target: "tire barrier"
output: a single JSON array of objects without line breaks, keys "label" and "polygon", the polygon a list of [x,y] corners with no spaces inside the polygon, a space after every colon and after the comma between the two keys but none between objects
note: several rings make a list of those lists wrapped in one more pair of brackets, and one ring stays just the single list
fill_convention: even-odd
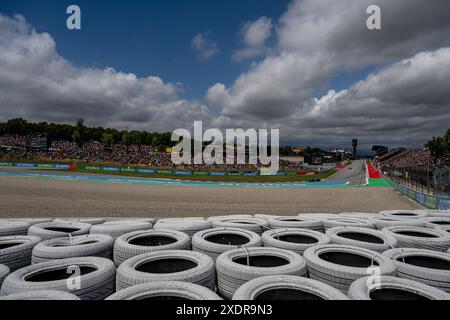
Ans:
[{"label": "tire barrier", "polygon": [[309,248],[313,246],[319,245],[330,244],[332,239],[327,235],[316,231],[305,229],[274,229],[264,232],[261,238],[263,242],[264,247],[271,247],[280,249],[289,250],[297,253],[303,255],[304,251]]},{"label": "tire barrier", "polygon": [[450,217],[426,217],[428,218],[423,218],[424,223],[425,221],[425,226],[429,228],[436,228],[440,229],[440,228],[444,229],[450,227]]},{"label": "tire barrier", "polygon": [[30,226],[33,225],[41,223],[51,222],[54,220],[51,218],[37,218],[33,219],[6,219],[10,221],[20,222],[24,222],[29,224]]},{"label": "tire barrier", "polygon": [[[17,270],[6,277],[1,288],[2,295],[7,295],[25,292],[47,290],[52,290],[65,291],[73,294],[84,300],[102,300],[111,295],[114,291],[114,282],[116,270],[113,261],[104,258],[90,257],[84,257],[80,258],[76,258],[57,260],[42,263],[33,265]],[[79,282],[79,286],[74,282],[72,287],[68,285],[68,279],[73,273],[77,274]]]},{"label": "tire barrier", "polygon": [[97,225],[92,226],[91,231],[90,229],[90,234],[99,234],[108,235],[115,239],[127,233],[134,232],[132,231],[147,230],[152,229],[152,224],[145,222],[120,221],[119,221],[113,222],[107,222],[103,224]]},{"label": "tire barrier", "polygon": [[81,300],[77,296],[68,292],[63,291],[49,290],[41,290],[43,291],[38,291],[24,292],[13,294],[5,296],[0,296],[0,301],[24,301],[28,300],[39,301],[66,301]]},{"label": "tire barrier", "polygon": [[206,220],[184,219],[179,219],[175,220],[159,220],[155,225],[154,230],[173,230],[183,232],[192,237],[196,233],[203,230],[210,229],[213,227],[212,222]]},{"label": "tire barrier", "polygon": [[371,250],[351,246],[337,245],[323,245],[309,248],[303,254],[308,266],[309,277],[322,282],[328,284],[345,293],[347,292],[352,282],[376,271],[378,275],[396,276],[397,272],[397,265],[387,257],[381,254]]},{"label": "tire barrier", "polygon": [[55,260],[82,257],[100,257],[110,259],[112,259],[112,255],[114,240],[112,237],[105,235],[88,234],[88,235],[77,236],[70,238],[57,238],[41,242],[35,246],[32,252],[32,263],[35,264]]},{"label": "tire barrier", "polygon": [[370,213],[352,212],[348,212],[346,213],[342,213],[338,216],[348,218],[365,219],[363,220],[375,219],[381,216],[377,213]]},{"label": "tire barrier", "polygon": [[214,228],[237,228],[251,231],[260,235],[264,232],[269,229],[269,225],[267,221],[262,219],[252,218],[247,218],[245,219],[227,219],[219,221],[214,221],[213,224]]},{"label": "tire barrier", "polygon": [[392,249],[382,253],[393,260],[396,264],[398,268],[398,277],[416,281],[435,287],[444,291],[450,294],[450,255],[446,253],[428,250],[400,248],[398,249]]},{"label": "tire barrier", "polygon": [[206,219],[207,220],[212,222],[215,221],[219,221],[229,219],[240,219],[255,218],[251,215],[223,215],[221,216],[213,216]]},{"label": "tire barrier", "polygon": [[7,236],[12,236],[27,235],[28,229],[30,228],[31,224],[25,221],[16,221],[4,220],[0,220],[0,237]]},{"label": "tire barrier", "polygon": [[375,226],[377,230],[381,230],[387,227],[403,226],[420,227],[425,227],[425,222],[421,219],[412,219],[400,218],[381,216],[379,217],[371,220],[371,221]]},{"label": "tire barrier", "polygon": [[32,255],[32,250],[41,240],[40,238],[31,236],[8,236],[6,237],[0,237],[0,264],[7,266],[10,270],[12,272],[27,266],[31,265]]},{"label": "tire barrier", "polygon": [[308,218],[294,217],[279,217],[277,218],[271,218],[267,220],[269,224],[269,228],[273,229],[290,228],[294,228],[307,229],[317,231],[323,231],[323,223],[321,219]]},{"label": "tire barrier", "polygon": [[228,251],[220,255],[217,259],[216,263],[218,287],[220,294],[226,298],[231,299],[238,288],[245,283],[256,278],[271,275],[287,275],[306,276],[307,270],[305,260],[299,255],[290,251],[274,248],[241,248]]},{"label": "tire barrier", "polygon": [[105,220],[100,218],[86,218],[70,219],[62,218],[58,218],[53,220],[55,222],[61,222],[84,223],[92,225],[96,225],[105,223]]},{"label": "tire barrier", "polygon": [[117,267],[126,260],[139,255],[156,251],[171,250],[191,250],[191,240],[187,234],[174,230],[142,230],[125,234],[116,239],[114,246],[114,261]]},{"label": "tire barrier", "polygon": [[42,223],[31,226],[28,230],[28,235],[38,237],[42,240],[48,240],[56,238],[68,237],[69,235],[74,236],[88,234],[92,225],[84,223],[60,222],[49,222],[47,223]]},{"label": "tire barrier", "polygon": [[176,281],[189,282],[204,286],[212,290],[216,287],[215,282],[215,272],[214,261],[208,256],[198,252],[178,250],[168,250],[164,251],[158,251],[140,255],[124,261],[118,268],[116,280],[116,290],[119,291],[132,286],[139,284],[158,281]]},{"label": "tire barrier", "polygon": [[272,300],[286,300],[290,301],[297,300],[349,300],[349,298],[341,292],[333,287],[315,280],[296,276],[276,275],[257,278],[247,282],[238,289],[233,296],[232,300],[238,300],[242,301],[253,300],[261,300],[265,301]]},{"label": "tire barrier", "polygon": [[154,282],[137,285],[121,290],[106,299],[107,300],[146,300],[150,299],[157,300],[207,300],[211,301],[214,300],[222,300],[215,292],[205,287],[193,283],[176,281],[165,281],[163,282]]},{"label": "tire barrier", "polygon": [[204,230],[195,234],[192,238],[192,250],[203,253],[209,256],[215,261],[219,255],[227,251],[241,247],[261,247],[262,245],[261,237],[257,234],[251,231],[242,229],[232,228],[216,228],[212,229]]},{"label": "tire barrier", "polygon": [[375,228],[375,225],[369,220],[353,218],[340,217],[338,218],[334,218],[324,219],[323,222],[324,230],[326,231],[331,228],[338,227],[359,227],[373,229]]},{"label": "tire barrier", "polygon": [[348,294],[349,298],[353,300],[435,300],[450,300],[450,295],[443,291],[431,286],[419,282],[401,278],[385,276],[382,276],[377,279],[376,287],[370,286],[371,281],[370,277],[361,278],[352,283],[349,289]]},{"label": "tire barrier", "polygon": [[387,217],[396,218],[406,218],[413,219],[424,218],[428,216],[427,212],[422,211],[406,210],[390,210],[386,211],[382,211],[379,213]]},{"label": "tire barrier", "polygon": [[450,248],[450,235],[446,231],[438,229],[423,228],[415,227],[406,227],[401,226],[397,227],[393,227],[385,228],[381,231],[390,234],[397,239],[399,247],[411,248],[426,249],[445,252]]},{"label": "tire barrier", "polygon": [[8,267],[4,265],[0,264],[0,287],[1,287],[6,277],[9,275],[10,271]]},{"label": "tire barrier", "polygon": [[351,227],[337,227],[326,230],[326,234],[331,238],[331,243],[342,245],[354,246],[371,250],[381,253],[390,249],[397,247],[398,243],[397,239],[393,236],[387,233],[382,232],[382,231],[365,228]]}]

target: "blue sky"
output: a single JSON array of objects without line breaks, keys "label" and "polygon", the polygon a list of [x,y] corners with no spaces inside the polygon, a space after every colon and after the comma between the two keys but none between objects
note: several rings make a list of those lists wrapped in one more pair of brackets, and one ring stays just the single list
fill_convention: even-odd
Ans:
[{"label": "blue sky", "polygon": [[[353,138],[359,138],[362,146],[370,149],[371,145],[420,146],[432,136],[444,134],[450,122],[450,1],[434,0],[431,5],[421,0],[179,0],[150,1],[74,0],[0,0],[0,121],[20,116],[32,121],[48,121],[72,123],[78,118],[85,118],[88,125],[154,131],[171,131],[178,128],[191,128],[194,121],[202,120],[206,128],[279,128],[282,142],[294,145],[349,146]],[[80,5],[82,12],[82,31],[69,31],[66,27],[66,8],[71,4]],[[366,25],[368,5],[380,5],[382,30],[369,30]]]},{"label": "blue sky", "polygon": [[[38,32],[48,32],[55,39],[58,52],[64,57],[81,67],[112,67],[119,71],[130,72],[142,77],[151,75],[160,77],[166,82],[183,83],[185,89],[180,95],[187,99],[201,99],[209,87],[217,82],[231,85],[235,78],[247,70],[251,61],[233,62],[231,58],[233,51],[241,46],[240,30],[245,23],[266,16],[275,20],[285,11],[289,0],[229,0],[225,1],[203,0],[188,1],[184,0],[138,0],[122,1],[100,0],[78,0],[74,1],[58,0],[1,0],[0,11],[10,16],[20,12]],[[217,55],[203,62],[191,48],[191,41],[195,34],[209,32],[221,51]],[[82,31],[69,31],[66,27],[66,7],[72,4],[78,4],[82,11]]]}]

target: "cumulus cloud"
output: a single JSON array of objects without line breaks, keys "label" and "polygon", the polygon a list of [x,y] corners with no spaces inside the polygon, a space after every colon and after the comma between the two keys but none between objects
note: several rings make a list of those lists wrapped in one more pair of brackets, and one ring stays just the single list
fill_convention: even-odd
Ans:
[{"label": "cumulus cloud", "polygon": [[[299,134],[302,115],[306,116],[313,94],[317,88],[327,85],[332,78],[342,72],[352,72],[368,67],[388,65],[400,60],[409,58],[418,52],[438,49],[449,44],[450,20],[450,2],[443,0],[435,0],[432,5],[426,5],[420,0],[345,0],[341,1],[325,0],[296,0],[291,3],[287,11],[278,21],[276,34],[278,43],[276,50],[259,63],[254,63],[248,71],[240,75],[229,88],[219,83],[212,86],[205,96],[207,103],[222,110],[222,114],[215,122],[230,124],[235,118],[240,123],[252,126],[263,125],[283,127],[282,135],[294,141],[308,141],[312,144],[327,141],[336,141],[339,136],[347,141],[361,132],[352,132],[354,121],[358,122],[365,113],[370,117],[370,113],[364,104],[347,102],[354,107],[341,122],[342,127],[324,139],[325,133],[336,115],[318,111],[314,122],[315,126]],[[394,122],[400,125],[405,122],[401,109],[408,106],[409,99],[431,93],[434,85],[438,84],[439,78],[430,78],[428,83],[419,78],[414,80],[429,90],[419,90],[420,94],[410,92],[398,97],[398,105],[391,105],[396,111],[396,116],[388,121],[390,125],[385,127],[387,138]],[[378,4],[382,11],[382,31],[369,31],[366,27],[366,10],[369,4]],[[409,138],[405,131],[396,131],[403,142],[411,144],[417,143],[419,135],[424,140],[437,130],[429,131],[424,126]],[[430,63],[423,68],[439,67],[441,61],[430,58]],[[429,110],[430,105],[418,105],[412,110]],[[369,127],[377,137],[379,133],[373,125]],[[397,77],[407,80],[400,72]],[[449,107],[442,112],[450,112]],[[295,115],[296,123],[291,122]],[[423,97],[426,101],[432,98]],[[442,131],[446,125],[438,130]]]},{"label": "cumulus cloud", "polygon": [[247,22],[243,27],[241,32],[242,34],[243,42],[246,46],[244,48],[237,50],[233,53],[233,60],[238,62],[247,59],[255,57],[263,54],[267,52],[266,42],[272,34],[273,25],[272,20],[264,16],[252,22]]},{"label": "cumulus cloud", "polygon": [[32,120],[72,122],[79,118],[85,118],[88,124],[147,130],[168,130],[184,126],[194,120],[209,118],[209,112],[206,106],[194,101],[181,100],[177,96],[178,89],[176,85],[168,83],[157,77],[139,78],[133,74],[120,72],[113,69],[78,68],[59,55],[53,38],[48,33],[38,33],[29,26],[24,17],[19,15],[12,18],[0,14],[0,90],[0,120],[20,116]]},{"label": "cumulus cloud", "polygon": [[212,40],[212,32],[206,32],[204,33],[199,33],[194,36],[191,43],[192,47],[197,53],[201,60],[208,60],[210,59],[219,53],[219,49],[215,41]]}]

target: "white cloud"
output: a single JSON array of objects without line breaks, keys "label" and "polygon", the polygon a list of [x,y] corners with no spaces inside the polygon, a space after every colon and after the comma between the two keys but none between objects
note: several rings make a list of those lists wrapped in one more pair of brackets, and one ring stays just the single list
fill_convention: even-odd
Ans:
[{"label": "white cloud", "polygon": [[113,69],[77,68],[57,53],[55,42],[49,34],[35,32],[20,15],[10,18],[0,13],[0,70],[0,120],[20,116],[32,120],[73,122],[78,118],[85,118],[90,125],[114,126],[120,128],[126,127],[149,130],[168,130],[185,126],[195,120],[209,119],[209,112],[206,106],[194,101],[181,100],[177,96],[178,86],[168,83],[157,77],[139,78],[133,74],[120,72]]},{"label": "white cloud", "polygon": [[205,33],[199,33],[194,36],[191,43],[192,44],[192,48],[197,52],[201,60],[208,60],[210,59],[219,53],[219,50],[217,45],[211,38],[211,32],[207,32]]},{"label": "white cloud", "polygon": [[267,52],[266,42],[272,34],[273,25],[272,20],[264,16],[252,22],[247,22],[243,27],[241,32],[243,40],[245,47],[241,49],[237,50],[233,53],[233,60],[238,62],[247,59],[261,55]]}]

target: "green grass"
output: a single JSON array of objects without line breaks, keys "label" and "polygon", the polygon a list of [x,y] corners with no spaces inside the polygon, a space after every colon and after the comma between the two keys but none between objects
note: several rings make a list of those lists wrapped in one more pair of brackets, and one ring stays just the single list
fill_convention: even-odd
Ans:
[{"label": "green grass", "polygon": [[284,176],[233,176],[189,176],[165,174],[151,174],[131,172],[108,172],[96,170],[80,170],[54,169],[57,171],[72,172],[76,172],[94,174],[112,175],[128,177],[134,177],[154,179],[170,179],[198,181],[228,182],[243,182],[266,183],[298,182],[304,182],[311,181],[315,179],[325,179],[333,175],[337,171],[333,169],[325,173],[314,176],[300,176],[296,175]]}]

